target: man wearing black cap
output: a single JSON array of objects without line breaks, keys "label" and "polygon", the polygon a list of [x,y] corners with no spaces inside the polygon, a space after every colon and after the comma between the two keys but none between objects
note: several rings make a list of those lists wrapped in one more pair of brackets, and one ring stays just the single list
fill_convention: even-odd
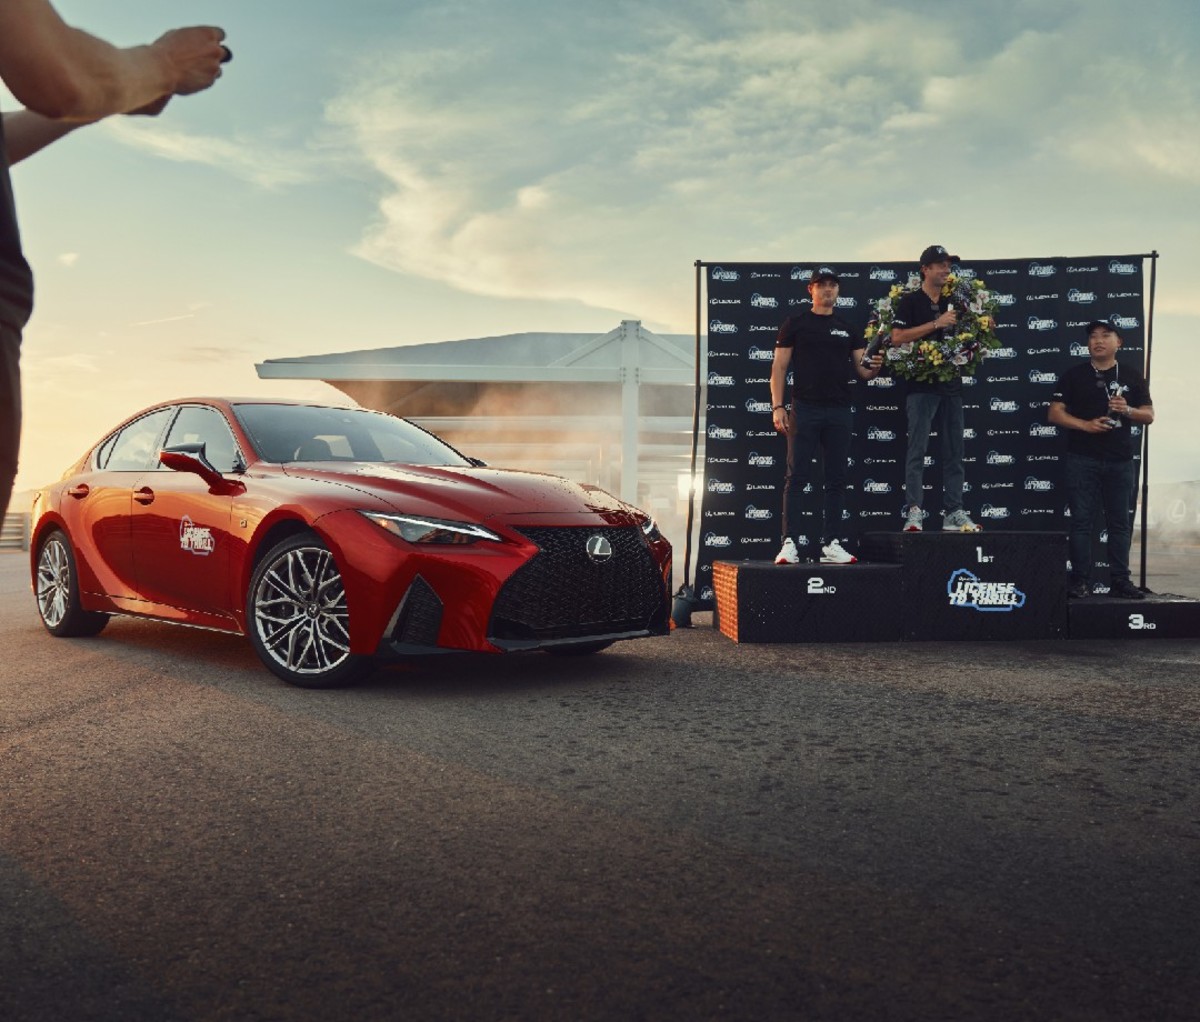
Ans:
[{"label": "man wearing black cap", "polygon": [[1129,556],[1132,534],[1131,522],[1136,482],[1133,457],[1137,447],[1129,424],[1149,425],[1155,418],[1147,384],[1137,367],[1117,363],[1116,354],[1122,343],[1121,333],[1107,321],[1093,321],[1085,328],[1090,360],[1063,372],[1049,407],[1048,420],[1067,431],[1068,448],[1065,475],[1070,511],[1069,554],[1071,569],[1069,595],[1075,599],[1091,596],[1092,536],[1098,516],[1102,514],[1108,534],[1107,551],[1111,582],[1109,595],[1127,599],[1141,599],[1145,595],[1130,579]]},{"label": "man wearing black cap", "polygon": [[[820,541],[822,563],[849,564],[858,560],[841,546],[839,539],[845,502],[845,482],[848,469],[852,427],[850,366],[865,380],[877,376],[883,361],[877,354],[868,368],[860,364],[865,347],[861,330],[856,331],[835,313],[840,278],[832,268],[822,266],[812,272],[808,285],[812,307],[786,319],[778,333],[770,380],[773,427],[787,436],[788,458],[784,489],[781,548],[776,564],[798,564],[800,555],[792,535],[798,535],[802,493],[812,477],[813,459],[819,449],[823,454],[824,473],[823,528]],[[789,365],[793,374],[793,396],[790,412],[784,401]]]},{"label": "man wearing black cap", "polygon": [[[978,532],[980,528],[963,508],[963,440],[964,426],[961,376],[948,381],[926,381],[908,380],[906,404],[908,432],[905,478],[905,531],[921,531],[925,513],[922,509],[925,459],[930,433],[936,419],[941,440],[943,467],[943,527],[945,531]],[[957,322],[957,314],[941,291],[959,257],[949,254],[942,245],[930,245],[920,255],[921,288],[901,296],[897,303],[891,341],[894,347],[931,338],[940,339],[944,330],[952,330]]]}]

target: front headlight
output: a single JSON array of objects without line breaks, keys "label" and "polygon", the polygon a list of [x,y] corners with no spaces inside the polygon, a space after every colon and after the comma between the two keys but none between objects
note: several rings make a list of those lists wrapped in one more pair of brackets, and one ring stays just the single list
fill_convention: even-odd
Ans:
[{"label": "front headlight", "polygon": [[641,525],[642,532],[648,542],[656,542],[664,538],[659,529],[656,522],[653,518],[647,518]]},{"label": "front headlight", "polygon": [[502,542],[502,537],[480,525],[464,522],[450,521],[416,516],[360,511],[363,516],[385,530],[408,542],[416,544],[462,545],[482,540]]}]

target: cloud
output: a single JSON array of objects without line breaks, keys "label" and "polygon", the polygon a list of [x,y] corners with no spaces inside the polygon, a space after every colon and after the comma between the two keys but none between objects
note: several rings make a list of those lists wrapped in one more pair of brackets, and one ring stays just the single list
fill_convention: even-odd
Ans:
[{"label": "cloud", "polygon": [[186,304],[187,311],[179,314],[132,322],[129,326],[138,327],[156,326],[162,324],[186,321],[196,318],[197,314],[213,307],[212,303],[207,301],[191,301]]},{"label": "cloud", "polygon": [[1133,27],[1116,8],[1018,1],[999,11],[910,2],[902,8],[851,0],[831,19],[815,16],[811,4],[695,2],[619,6],[618,17],[547,26],[542,42],[508,35],[487,19],[431,49],[389,39],[360,63],[325,115],[382,183],[376,217],[364,230],[355,254],[380,266],[480,294],[511,298],[573,300],[686,330],[690,320],[690,264],[696,259],[791,259],[819,250],[824,258],[896,258],[943,237],[991,228],[990,242],[1022,255],[1043,250],[1045,231],[1074,218],[1080,245],[1092,244],[1081,216],[1098,203],[1120,211],[1132,175],[1189,185],[1200,172],[1200,132],[1171,128],[1196,123],[1200,107],[1186,43],[1150,18]]},{"label": "cloud", "polygon": [[26,355],[24,359],[28,370],[34,377],[56,377],[66,374],[82,373],[91,375],[105,371],[105,356],[100,354],[79,352],[61,355],[42,355],[37,353]]},{"label": "cloud", "polygon": [[135,327],[141,327],[158,325],[166,323],[177,322],[194,318],[194,313],[187,313],[179,315],[135,322],[131,323],[130,326]]},{"label": "cloud", "polygon": [[1200,185],[1200,138],[1196,134],[1200,129],[1200,119],[1193,117],[1191,126],[1175,122],[1169,128],[1171,133],[1180,132],[1177,137],[1166,137],[1167,130],[1152,131],[1148,133],[1135,127],[1131,130],[1129,142],[1129,153],[1148,169],[1154,171],[1159,175],[1194,185]]},{"label": "cloud", "polygon": [[[1155,309],[1156,315],[1171,316],[1186,320],[1193,320],[1200,319],[1200,307],[1195,300],[1195,296],[1178,292],[1168,294],[1156,296]],[[1188,323],[1186,329],[1189,334],[1193,334],[1197,328],[1196,324]]]},{"label": "cloud", "polygon": [[57,258],[57,261],[61,266],[69,268],[75,265],[79,258],[79,253],[74,252],[61,253]]},{"label": "cloud", "polygon": [[248,361],[247,357],[248,353],[246,349],[234,347],[214,346],[189,346],[181,348],[173,354],[174,361],[198,364],[242,364]]},{"label": "cloud", "polygon": [[326,158],[316,153],[306,152],[301,148],[282,146],[275,148],[261,142],[196,135],[166,128],[149,120],[125,117],[108,119],[103,127],[123,143],[148,154],[175,161],[206,165],[265,188],[274,188],[310,182],[321,175]]}]

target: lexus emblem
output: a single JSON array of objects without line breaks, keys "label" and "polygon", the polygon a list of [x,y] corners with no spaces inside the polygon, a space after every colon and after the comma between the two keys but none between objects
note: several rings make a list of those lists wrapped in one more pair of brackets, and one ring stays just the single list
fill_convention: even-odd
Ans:
[{"label": "lexus emblem", "polygon": [[590,559],[597,563],[604,563],[611,559],[613,552],[612,546],[608,539],[601,535],[594,535],[587,540],[586,551]]}]

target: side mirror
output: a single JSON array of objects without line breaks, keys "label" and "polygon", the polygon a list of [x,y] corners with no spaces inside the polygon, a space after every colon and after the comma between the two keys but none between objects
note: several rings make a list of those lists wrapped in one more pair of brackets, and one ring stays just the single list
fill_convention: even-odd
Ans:
[{"label": "side mirror", "polygon": [[159,462],[173,471],[196,474],[215,491],[228,491],[231,485],[215,468],[207,459],[204,442],[195,442],[175,445],[161,450],[159,454]]}]

